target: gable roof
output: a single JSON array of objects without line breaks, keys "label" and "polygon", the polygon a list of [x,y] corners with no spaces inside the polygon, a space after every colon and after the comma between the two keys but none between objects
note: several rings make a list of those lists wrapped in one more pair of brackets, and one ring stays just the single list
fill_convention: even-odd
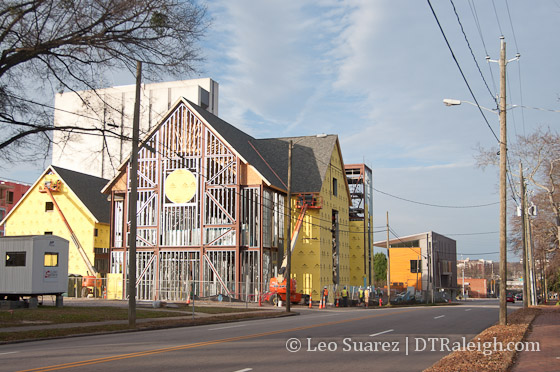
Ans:
[{"label": "gable roof", "polygon": [[51,167],[64,181],[82,202],[85,206],[92,214],[98,222],[105,223],[110,223],[110,203],[105,195],[100,192],[109,181],[109,180],[74,171],[51,165]]},{"label": "gable roof", "polygon": [[203,118],[207,123],[251,165],[261,174],[270,185],[282,190],[287,190],[288,162],[288,151],[289,141],[293,140],[292,159],[292,192],[320,192],[338,138],[336,135],[325,135],[261,139],[256,139],[216,116],[193,103],[188,101],[194,111]]},{"label": "gable roof", "polygon": [[110,224],[110,204],[105,195],[101,193],[101,189],[109,180],[73,171],[51,165],[46,169],[25,194],[11,210],[0,223],[1,224],[5,223],[8,219],[16,210],[19,206],[36,187],[43,178],[51,171],[56,173],[76,196],[97,222]]},{"label": "gable roof", "polygon": [[[288,158],[288,148],[289,140],[293,140],[292,161],[292,192],[319,192],[323,184],[333,151],[337,148],[338,136],[334,135],[325,135],[262,139],[256,139],[227,122],[185,98],[180,98],[168,111],[154,128],[143,138],[142,143],[147,142],[181,103],[185,105],[218,136],[229,145],[236,154],[259,174],[268,185],[287,192]],[[121,173],[117,175],[102,189],[105,194],[121,175],[130,159],[130,155],[120,166]]]}]

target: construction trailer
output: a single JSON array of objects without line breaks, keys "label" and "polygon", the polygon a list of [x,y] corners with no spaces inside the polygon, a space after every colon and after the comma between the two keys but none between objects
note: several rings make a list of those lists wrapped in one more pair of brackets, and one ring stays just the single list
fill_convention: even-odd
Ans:
[{"label": "construction trailer", "polygon": [[[296,222],[287,220],[287,208],[292,208],[292,216],[297,216],[298,196],[305,194],[323,201],[321,208],[311,210],[306,214],[292,261],[292,277],[300,282],[299,290],[306,294],[318,294],[323,286],[348,282],[350,276],[348,214],[350,199],[339,142],[336,134],[289,138],[256,139],[186,99],[179,99],[140,144],[138,155],[138,189],[136,246],[137,298],[141,300],[184,300],[189,296],[205,296],[222,295],[252,299],[267,289],[271,277],[276,276],[287,246],[287,226]],[[121,166],[118,173],[103,189],[111,201],[111,275],[121,275],[125,289],[128,274],[130,163],[127,159]],[[288,147],[293,140],[292,198],[287,199]]]},{"label": "construction trailer", "polygon": [[25,297],[30,297],[36,301],[37,296],[46,295],[55,295],[57,305],[62,306],[62,294],[68,290],[68,241],[57,236],[35,235],[33,236],[13,236],[0,238],[0,300],[16,301]]}]

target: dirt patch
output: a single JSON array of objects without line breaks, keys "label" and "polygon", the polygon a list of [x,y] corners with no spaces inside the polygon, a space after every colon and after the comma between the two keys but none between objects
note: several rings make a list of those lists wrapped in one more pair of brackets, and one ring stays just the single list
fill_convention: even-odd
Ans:
[{"label": "dirt patch", "polygon": [[527,309],[520,309],[508,315],[508,326],[496,325],[488,328],[473,338],[468,345],[473,345],[467,350],[461,350],[455,351],[442,359],[423,372],[469,372],[473,371],[482,372],[506,372],[510,368],[514,361],[516,352],[507,350],[507,345],[512,345],[523,340],[532,322],[541,310],[538,308],[529,308]]}]

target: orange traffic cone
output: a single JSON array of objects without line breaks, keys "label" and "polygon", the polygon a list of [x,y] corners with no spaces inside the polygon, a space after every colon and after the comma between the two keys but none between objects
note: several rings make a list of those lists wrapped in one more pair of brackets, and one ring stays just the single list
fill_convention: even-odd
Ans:
[{"label": "orange traffic cone", "polygon": [[309,299],[309,307],[311,310],[312,306],[312,297],[310,294]]},{"label": "orange traffic cone", "polygon": [[189,305],[190,303],[190,292],[187,296],[186,304]]},{"label": "orange traffic cone", "polygon": [[339,307],[339,300],[340,299],[336,298],[336,307]]}]

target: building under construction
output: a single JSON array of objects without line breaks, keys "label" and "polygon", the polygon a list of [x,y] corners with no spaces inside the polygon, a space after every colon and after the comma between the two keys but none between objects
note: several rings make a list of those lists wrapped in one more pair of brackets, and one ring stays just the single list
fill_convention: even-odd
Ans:
[{"label": "building under construction", "polygon": [[[292,232],[297,220],[301,220],[301,229],[292,253],[291,277],[297,280],[297,292],[316,296],[324,286],[349,285],[352,277],[363,278],[367,252],[364,245],[351,258],[350,221],[352,213],[371,215],[370,207],[354,207],[337,135],[322,135],[288,138],[255,139],[197,105],[185,99],[179,99],[140,144],[138,154],[137,249],[137,298],[142,299],[184,300],[188,295],[208,296],[217,295],[250,296],[267,290],[270,278],[276,276],[289,242],[288,231]],[[126,160],[120,167],[119,172],[103,190],[111,199],[111,273],[121,275],[126,282],[129,233],[128,209],[130,186],[130,163]],[[291,176],[291,200],[287,200],[289,161],[289,147],[293,142]],[[369,225],[362,222],[359,235],[363,238],[369,230]],[[363,262],[357,265],[351,260]]]},{"label": "building under construction", "polygon": [[350,191],[351,203],[349,214],[350,242],[350,262],[353,269],[349,284],[358,286],[361,285],[365,286],[373,283],[373,253],[372,249],[373,197],[373,179],[372,170],[364,164],[349,164],[345,166],[345,172]]}]

